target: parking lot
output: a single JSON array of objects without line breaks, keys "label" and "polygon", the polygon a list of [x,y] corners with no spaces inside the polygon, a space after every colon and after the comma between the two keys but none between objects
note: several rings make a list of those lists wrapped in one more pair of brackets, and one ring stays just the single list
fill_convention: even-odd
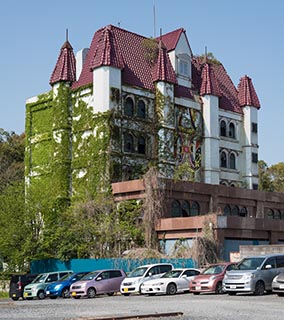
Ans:
[{"label": "parking lot", "polygon": [[284,299],[273,294],[261,296],[245,295],[230,296],[225,294],[223,295],[207,294],[196,296],[192,294],[179,294],[174,296],[144,296],[134,295],[126,297],[120,295],[111,297],[107,296],[100,296],[93,299],[65,299],[59,298],[55,300],[48,299],[25,301],[26,300],[13,301],[9,299],[4,299],[0,300],[0,319],[19,319],[74,320],[99,319],[121,317],[136,316],[154,314],[179,313],[183,315],[175,317],[164,317],[159,319],[196,320],[220,320],[224,319],[241,320],[247,319],[254,320],[282,320],[284,316]]}]

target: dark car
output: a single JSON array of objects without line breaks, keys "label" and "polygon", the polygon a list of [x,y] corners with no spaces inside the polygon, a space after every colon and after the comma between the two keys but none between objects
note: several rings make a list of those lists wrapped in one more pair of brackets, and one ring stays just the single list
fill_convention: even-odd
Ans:
[{"label": "dark car", "polygon": [[90,272],[91,271],[86,271],[88,272],[79,272],[71,274],[72,275],[68,274],[62,278],[60,280],[50,284],[45,288],[45,296],[50,298],[52,299],[56,299],[57,297],[61,297],[66,298],[70,297],[70,287],[74,282],[78,281],[84,276]]},{"label": "dark car", "polygon": [[38,274],[16,274],[11,276],[9,290],[9,297],[14,300],[16,301],[20,299],[18,298],[23,298],[24,287],[35,279]]}]

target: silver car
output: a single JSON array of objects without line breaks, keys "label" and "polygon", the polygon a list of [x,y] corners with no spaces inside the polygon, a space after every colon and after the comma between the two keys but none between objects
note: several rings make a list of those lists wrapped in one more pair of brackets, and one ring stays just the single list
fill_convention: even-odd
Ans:
[{"label": "silver car", "polygon": [[284,273],[282,273],[274,277],[274,278],[272,282],[272,288],[273,292],[277,293],[278,296],[284,296]]},{"label": "silver car", "polygon": [[272,282],[273,278],[282,272],[284,272],[284,255],[275,254],[273,255],[269,255],[248,257],[243,259],[237,266],[237,270],[227,271],[223,280],[223,287],[224,291],[231,295],[235,295],[236,293],[243,292],[243,293],[250,292],[254,293],[256,295],[263,295],[264,291],[268,292],[272,291]]}]

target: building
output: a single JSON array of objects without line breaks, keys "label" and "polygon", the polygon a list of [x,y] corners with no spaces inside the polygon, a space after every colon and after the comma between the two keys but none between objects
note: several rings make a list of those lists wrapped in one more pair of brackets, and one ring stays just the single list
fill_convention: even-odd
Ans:
[{"label": "building", "polygon": [[[219,248],[219,256],[226,260],[230,260],[230,253],[239,251],[241,245],[279,245],[284,244],[284,193],[264,192],[210,184],[186,182],[182,181],[176,182],[169,179],[160,179],[156,185],[161,190],[164,206],[162,214],[155,227],[159,240],[167,253],[171,253],[176,243],[182,239],[190,248],[193,240],[204,234],[204,229],[209,227],[213,232]],[[126,182],[114,183],[112,187],[114,197],[117,202],[134,199],[140,200],[146,197],[145,187],[143,180],[135,180]]]},{"label": "building", "polygon": [[257,116],[260,104],[251,80],[248,76],[242,77],[237,87],[235,86],[221,63],[206,56],[202,58],[193,55],[185,30],[181,28],[154,39],[150,39],[109,24],[95,32],[89,49],[84,49],[75,54],[67,38],[63,45],[50,80],[51,91],[26,100],[26,131],[27,137],[26,160],[26,176],[27,186],[31,186],[43,180],[50,185],[56,199],[81,198],[108,187],[110,182],[125,181],[140,178],[152,163],[157,164],[161,176],[169,178],[178,177],[183,180],[194,180],[204,183],[258,189],[258,141],[257,137],[258,123]]}]

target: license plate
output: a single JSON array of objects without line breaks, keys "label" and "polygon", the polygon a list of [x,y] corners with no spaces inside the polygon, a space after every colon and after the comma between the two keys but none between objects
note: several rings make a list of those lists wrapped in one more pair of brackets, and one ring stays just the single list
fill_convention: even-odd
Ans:
[{"label": "license plate", "polygon": [[196,290],[201,290],[201,286],[196,286]]},{"label": "license plate", "polygon": [[124,288],[124,292],[128,292],[128,288]]},{"label": "license plate", "polygon": [[16,297],[16,294],[11,295],[14,297]]},{"label": "license plate", "polygon": [[236,289],[236,285],[230,285],[231,290],[232,289]]},{"label": "license plate", "polygon": [[27,297],[28,295],[28,293],[26,291],[24,294],[24,297]]},{"label": "license plate", "polygon": [[50,295],[50,291],[46,291],[47,296],[49,293]]},{"label": "license plate", "polygon": [[284,289],[284,285],[282,284],[280,284],[279,287],[279,289]]},{"label": "license plate", "polygon": [[76,292],[72,292],[71,294],[72,296],[76,296]]}]

